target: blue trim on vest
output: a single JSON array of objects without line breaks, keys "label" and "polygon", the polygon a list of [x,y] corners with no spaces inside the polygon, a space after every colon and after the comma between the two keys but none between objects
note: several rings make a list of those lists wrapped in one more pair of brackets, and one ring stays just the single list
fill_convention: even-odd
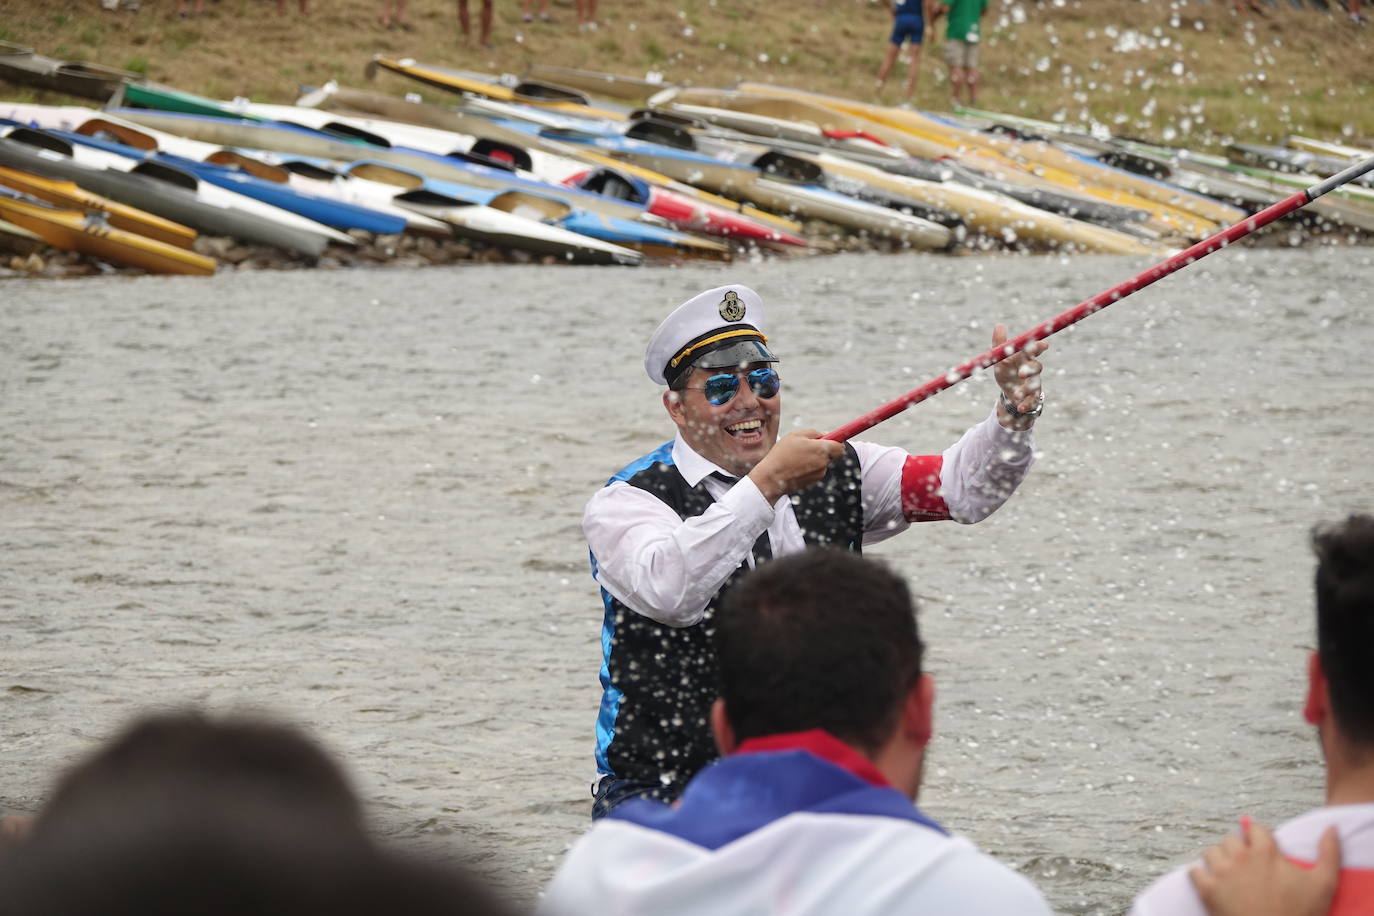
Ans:
[{"label": "blue trim on vest", "polygon": [[[601,592],[604,610],[601,644],[603,657],[599,677],[603,692],[596,723],[596,744],[595,759],[599,774],[613,774],[607,756],[609,748],[615,737],[615,729],[623,694],[612,682],[610,672],[610,659],[615,630],[615,616],[612,605],[613,597],[602,587]],[[675,465],[672,453],[674,442],[670,441],[621,469],[607,481],[607,486],[617,481],[624,482],[657,463],[671,466]],[[594,579],[598,568],[596,557],[589,552],[592,574]]]},{"label": "blue trim on vest", "polygon": [[607,816],[665,833],[713,851],[789,815],[802,813],[879,816],[909,821],[946,835],[944,828],[924,814],[896,789],[874,786],[842,768],[803,750],[769,753],[753,753],[729,756],[707,767],[690,782],[676,807],[645,799],[631,799],[615,807]]},{"label": "blue trim on vest", "polygon": [[653,464],[658,463],[668,466],[676,466],[672,453],[674,441],[669,441],[651,452],[637,459],[619,471],[607,481],[607,485],[619,481],[627,481]]}]

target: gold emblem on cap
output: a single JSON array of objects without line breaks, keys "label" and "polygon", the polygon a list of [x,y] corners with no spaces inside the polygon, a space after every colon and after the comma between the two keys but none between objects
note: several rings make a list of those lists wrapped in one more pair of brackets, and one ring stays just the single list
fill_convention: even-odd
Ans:
[{"label": "gold emblem on cap", "polygon": [[726,292],[719,306],[719,313],[723,320],[732,322],[741,320],[746,312],[745,304],[741,301],[737,292],[731,290]]}]

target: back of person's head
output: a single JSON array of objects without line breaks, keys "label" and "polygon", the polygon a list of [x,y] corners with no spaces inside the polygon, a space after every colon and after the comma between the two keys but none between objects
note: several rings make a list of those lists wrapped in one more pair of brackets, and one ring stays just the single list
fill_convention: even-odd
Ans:
[{"label": "back of person's head", "polygon": [[37,834],[60,827],[72,811],[80,818],[93,806],[114,797],[133,798],[149,806],[164,798],[197,797],[208,803],[226,799],[241,802],[256,800],[298,816],[332,823],[336,829],[362,834],[364,828],[360,804],[344,772],[328,753],[296,727],[259,717],[240,715],[213,718],[193,710],[149,714],[134,721],[93,754],[63,776],[33,827]]},{"label": "back of person's head", "polygon": [[36,836],[0,862],[0,913],[4,916],[375,916],[394,913],[409,916],[512,916],[514,911],[481,884],[454,867],[400,856],[320,823],[249,800],[240,805],[200,804],[190,798],[149,810],[112,799],[90,812],[87,834],[74,829]]},{"label": "back of person's head", "polygon": [[1332,713],[1344,736],[1352,742],[1374,750],[1374,665],[1369,660],[1374,641],[1374,516],[1353,515],[1340,524],[1317,527],[1312,538],[1318,561],[1315,579],[1318,654],[1327,681]]},{"label": "back of person's head", "polygon": [[764,564],[731,590],[715,620],[722,698],[736,740],[819,728],[865,751],[876,751],[892,734],[905,694],[920,677],[923,648],[917,629],[914,606],[905,582],[883,564],[841,550],[809,550]]},{"label": "back of person's head", "polygon": [[460,911],[494,915],[507,912],[489,892],[459,873],[406,860],[379,850],[365,831],[360,804],[341,769],[325,751],[294,727],[254,718],[235,717],[216,720],[193,712],[153,715],[137,721],[62,778],[26,840],[0,861],[0,916],[159,916],[163,914],[341,916],[397,912],[424,914]]}]

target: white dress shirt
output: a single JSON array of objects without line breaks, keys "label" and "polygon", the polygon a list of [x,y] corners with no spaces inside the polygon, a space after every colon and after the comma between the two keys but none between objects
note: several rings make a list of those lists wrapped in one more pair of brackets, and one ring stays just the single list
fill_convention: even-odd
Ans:
[{"label": "white dress shirt", "polygon": [[[711,599],[741,562],[753,562],[751,550],[761,533],[768,531],[774,557],[804,550],[805,543],[788,496],[770,505],[747,476],[732,484],[710,476],[714,472],[732,476],[691,449],[679,434],[671,450],[676,467],[690,486],[703,482],[715,503],[701,515],[686,519],[650,492],[619,480],[597,492],[587,504],[582,527],[596,562],[596,581],[613,596],[637,612],[669,626],[689,626],[699,621]],[[966,524],[979,522],[1001,506],[1022,481],[1033,462],[1032,434],[1002,428],[994,413],[970,429],[943,453],[939,492],[954,520]],[[882,541],[910,526],[902,512],[902,479],[908,451],[852,440],[861,468],[865,545]]]}]

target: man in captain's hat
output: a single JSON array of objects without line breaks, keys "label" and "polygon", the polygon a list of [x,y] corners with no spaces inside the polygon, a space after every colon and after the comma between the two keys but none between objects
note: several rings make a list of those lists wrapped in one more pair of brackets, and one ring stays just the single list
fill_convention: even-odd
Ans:
[{"label": "man in captain's hat", "polygon": [[[995,409],[941,455],[914,456],[899,448],[824,440],[816,430],[795,431],[777,438],[781,403],[778,359],[765,333],[764,302],[753,289],[734,284],[705,291],[682,304],[661,323],[648,342],[644,366],[652,381],[667,388],[661,401],[678,431],[675,439],[624,467],[588,502],[582,522],[604,603],[602,697],[597,725],[594,819],[630,797],[645,796],[671,802],[699,769],[717,756],[707,720],[717,687],[711,620],[719,601],[741,575],[765,560],[814,546],[835,546],[855,551],[904,530],[914,521],[980,522],[998,508],[1018,486],[1032,463],[1031,427],[1043,406],[1037,357],[1048,345],[1041,341],[995,366],[1000,393]],[[1005,328],[996,326],[993,345],[1006,341]]]}]

